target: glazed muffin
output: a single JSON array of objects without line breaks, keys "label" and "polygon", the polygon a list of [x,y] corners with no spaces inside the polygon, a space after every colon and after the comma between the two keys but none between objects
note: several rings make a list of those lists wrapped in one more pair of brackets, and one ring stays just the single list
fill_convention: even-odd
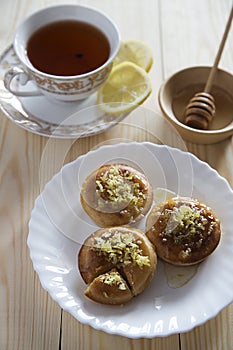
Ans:
[{"label": "glazed muffin", "polygon": [[80,196],[80,200],[83,208],[86,212],[98,226],[105,227],[125,225],[140,220],[148,212],[151,207],[153,199],[153,193],[151,185],[145,175],[130,166],[122,164],[107,164],[96,170],[86,178],[82,185]]},{"label": "glazed muffin", "polygon": [[196,199],[183,197],[173,197],[164,202],[154,206],[147,219],[146,226],[146,235],[154,246],[158,256],[167,262],[177,265],[191,265],[199,263],[205,259],[215,250],[219,243],[221,235],[220,223],[211,209],[203,203]]},{"label": "glazed muffin", "polygon": [[78,255],[78,265],[80,273],[84,281],[89,285],[84,294],[91,299],[100,303],[109,304],[123,304],[142,292],[150,283],[155,273],[157,262],[157,258],[152,244],[142,231],[134,228],[130,228],[126,227],[113,227],[100,229],[95,232],[86,239],[81,248]]}]

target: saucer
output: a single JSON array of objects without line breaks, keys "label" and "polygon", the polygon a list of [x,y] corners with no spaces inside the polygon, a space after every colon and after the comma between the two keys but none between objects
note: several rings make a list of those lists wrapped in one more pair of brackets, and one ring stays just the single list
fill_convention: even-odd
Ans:
[{"label": "saucer", "polygon": [[[42,95],[31,97],[17,97],[10,93],[4,86],[3,78],[5,73],[11,66],[20,66],[20,63],[15,53],[12,45],[4,51],[0,57],[0,107],[6,116],[17,125],[33,133],[49,137],[64,138],[79,138],[94,135],[105,131],[120,122],[127,114],[112,115],[108,114],[101,110],[100,105],[97,105],[97,93],[94,93],[85,100],[70,102],[57,102],[51,101]],[[14,89],[26,90],[35,88],[32,82],[27,83],[25,87],[21,86],[15,81]]]}]

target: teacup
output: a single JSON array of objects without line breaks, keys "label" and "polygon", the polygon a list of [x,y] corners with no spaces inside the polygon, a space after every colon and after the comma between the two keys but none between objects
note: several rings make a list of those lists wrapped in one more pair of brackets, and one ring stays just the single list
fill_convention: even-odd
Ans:
[{"label": "teacup", "polygon": [[[21,65],[10,68],[6,73],[4,79],[5,87],[13,94],[17,96],[34,96],[42,94],[54,100],[67,101],[73,101],[83,99],[99,89],[108,77],[112,68],[113,61],[118,52],[120,44],[120,36],[118,28],[110,18],[105,14],[93,8],[77,5],[62,5],[58,6],[54,6],[43,9],[33,14],[24,21],[17,29],[13,45],[16,54]],[[28,51],[28,44],[32,37],[42,29],[59,22],[60,21],[84,23],[101,32],[105,37],[109,46],[109,51],[105,61],[88,71],[82,73],[63,75],[44,71],[33,64],[29,58]],[[35,86],[35,90],[31,91],[25,91],[25,88],[14,88],[13,79],[18,79],[19,85],[25,85],[28,81],[32,81]],[[77,59],[82,58],[82,53],[78,52]],[[57,60],[53,60],[55,65]],[[98,51],[98,45],[95,50]]]}]

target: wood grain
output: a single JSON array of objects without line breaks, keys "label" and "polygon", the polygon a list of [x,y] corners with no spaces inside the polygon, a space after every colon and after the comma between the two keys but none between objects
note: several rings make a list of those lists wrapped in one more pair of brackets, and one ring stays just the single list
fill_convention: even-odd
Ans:
[{"label": "wood grain", "polygon": [[[217,1],[213,0],[162,0],[84,0],[70,2],[94,6],[110,15],[120,27],[122,39],[135,38],[143,40],[151,46],[154,56],[154,64],[150,73],[153,86],[152,94],[142,107],[127,117],[123,122],[102,134],[75,140],[57,140],[31,134],[12,123],[0,111],[0,233],[1,237],[0,252],[0,350],[103,350],[107,349],[158,350],[233,350],[233,305],[228,306],[213,319],[187,333],[163,338],[145,339],[130,339],[101,332],[79,323],[69,314],[61,310],[42,287],[38,278],[33,269],[26,243],[28,231],[28,223],[35,200],[46,183],[64,164],[100,145],[125,141],[149,141],[157,143],[165,143],[193,153],[219,171],[233,187],[233,139],[230,138],[218,144],[206,146],[183,142],[179,136],[170,128],[161,116],[157,100],[158,90],[163,80],[176,71],[185,67],[195,65],[211,65],[227,18],[232,1],[228,0]],[[25,16],[42,7],[63,2],[62,0],[2,0],[0,6],[0,51],[11,43],[16,27]],[[232,59],[233,55],[233,31],[231,31],[219,66],[233,73]]]}]

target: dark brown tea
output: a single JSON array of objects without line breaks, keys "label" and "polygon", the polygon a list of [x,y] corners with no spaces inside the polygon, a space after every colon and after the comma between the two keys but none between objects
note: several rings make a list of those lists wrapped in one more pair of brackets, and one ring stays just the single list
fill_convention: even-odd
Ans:
[{"label": "dark brown tea", "polygon": [[28,57],[33,66],[40,71],[53,75],[68,76],[83,74],[93,70],[99,67],[108,59],[110,52],[110,45],[108,40],[104,33],[94,26],[91,25],[84,22],[73,20],[68,20],[64,21],[57,21],[42,27],[35,32],[29,39],[27,46],[27,51]]}]

